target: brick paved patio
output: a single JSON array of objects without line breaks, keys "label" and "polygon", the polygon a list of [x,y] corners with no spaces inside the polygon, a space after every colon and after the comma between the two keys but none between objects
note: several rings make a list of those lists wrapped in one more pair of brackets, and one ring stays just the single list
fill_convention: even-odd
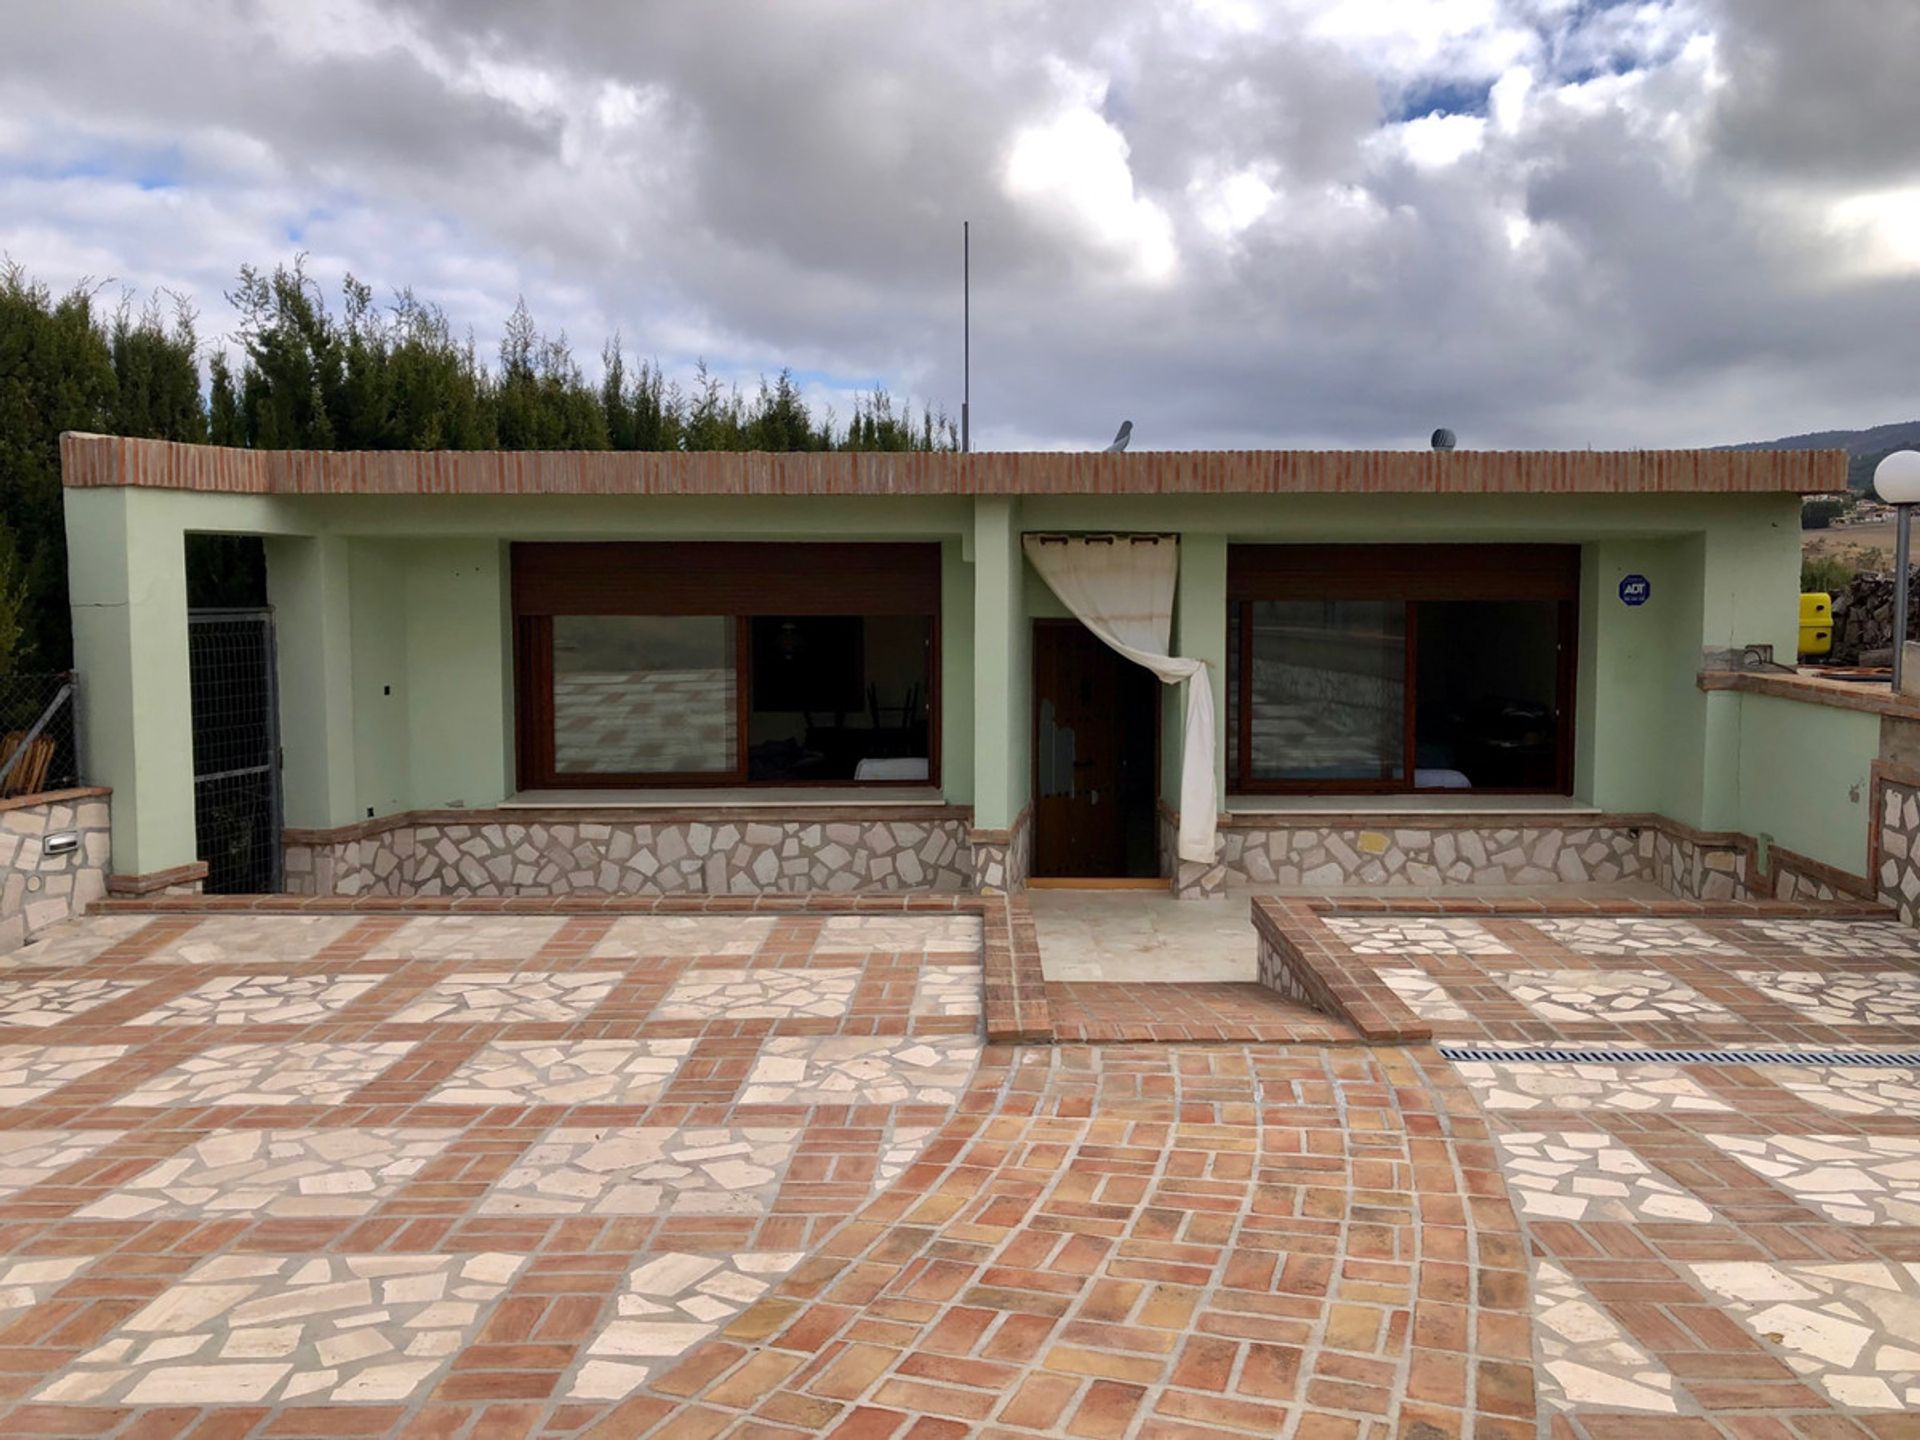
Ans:
[{"label": "brick paved patio", "polygon": [[[1920,1046],[1920,934],[1885,922],[1770,912],[1545,916],[1301,913],[1319,948],[1435,1042],[1368,1047],[1339,1020],[1249,986],[1052,985],[1027,972],[1020,904],[624,913],[498,912],[113,910],[0,961],[0,1435],[949,1435],[1208,1436],[1905,1437],[1920,1427],[1920,1066],[1441,1058],[1437,1044],[1881,1050]],[[1090,1039],[1145,1014],[1210,1035],[1284,1015],[1296,1043],[981,1045],[982,992],[1017,1023]]]}]

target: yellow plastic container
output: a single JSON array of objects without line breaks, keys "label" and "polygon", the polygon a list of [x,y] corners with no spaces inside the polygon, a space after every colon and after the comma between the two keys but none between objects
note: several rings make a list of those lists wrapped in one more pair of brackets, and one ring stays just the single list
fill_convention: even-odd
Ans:
[{"label": "yellow plastic container", "polygon": [[1803,657],[1827,656],[1832,650],[1833,629],[1831,596],[1824,592],[1801,593],[1799,600],[1799,654]]}]

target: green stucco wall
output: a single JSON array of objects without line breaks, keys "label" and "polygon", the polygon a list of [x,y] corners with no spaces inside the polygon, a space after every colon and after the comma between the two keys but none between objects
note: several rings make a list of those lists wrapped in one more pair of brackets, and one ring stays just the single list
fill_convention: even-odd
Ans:
[{"label": "green stucco wall", "polygon": [[[1695,547],[1686,539],[1637,539],[1596,542],[1583,547],[1581,611],[1575,727],[1577,794],[1610,812],[1664,812],[1700,825],[1700,732],[1706,708],[1695,681],[1701,662],[1701,571]],[[1632,608],[1619,599],[1619,583],[1629,574],[1644,575],[1650,584],[1650,600]]]},{"label": "green stucco wall", "polygon": [[950,802],[966,804],[973,802],[975,790],[975,735],[972,697],[975,658],[974,635],[974,576],[965,541],[955,537],[942,543],[941,631],[939,638],[941,719],[940,730],[940,780],[942,792]]},{"label": "green stucco wall", "polygon": [[187,532],[283,535],[298,532],[285,503],[276,499],[122,489],[65,491],[70,599],[79,690],[79,717],[86,779],[113,787],[112,860],[116,873],[149,873],[191,863],[195,859],[190,696],[187,665],[187,618],[184,546]]},{"label": "green stucco wall", "polygon": [[412,801],[415,806],[492,805],[514,791],[503,696],[511,694],[506,556],[500,541],[484,539],[427,541],[414,548],[407,567],[405,612],[410,693],[407,705]]},{"label": "green stucco wall", "polygon": [[1024,557],[1020,546],[1019,501],[995,498],[977,503],[972,541],[974,596],[974,637],[973,728],[976,748],[974,772],[974,824],[983,829],[1009,828],[1024,807],[1030,787],[1031,656]]},{"label": "green stucco wall", "polygon": [[[1578,795],[1608,810],[1657,811],[1702,827],[1763,829],[1791,848],[1844,865],[1850,825],[1814,794],[1850,788],[1854,760],[1806,769],[1779,801],[1758,799],[1769,756],[1809,743],[1800,723],[1764,716],[1739,695],[1697,689],[1702,648],[1769,642],[1789,654],[1796,627],[1798,512],[1794,497],[1429,496],[892,498],[364,497],[278,499],[132,490],[71,490],[67,497],[76,642],[86,679],[84,717],[92,776],[115,787],[115,869],[145,872],[192,860],[189,714],[186,700],[183,536],[191,530],[270,535],[269,578],[280,630],[289,824],[327,825],[418,806],[492,804],[513,791],[508,542],[519,539],[922,539],[942,544],[941,718],[944,790],[989,829],[1010,824],[1029,799],[1032,620],[1066,613],[1023,559],[1020,535],[1037,530],[1178,532],[1184,557],[1174,625],[1175,651],[1208,660],[1224,740],[1226,558],[1230,543],[1538,541],[1581,544],[1584,564],[1575,750]],[[1174,690],[1165,696],[1162,793],[1178,795],[1180,710]],[[1652,601],[1636,610],[1620,604],[1616,586],[1628,572],[1649,577]],[[1838,750],[1856,758],[1864,741],[1849,731]]]},{"label": "green stucco wall", "polygon": [[408,546],[402,542],[351,541],[353,671],[352,676],[353,708],[352,747],[356,780],[355,819],[387,814],[410,808],[412,795],[408,709],[414,689],[409,668],[408,626],[402,619],[406,613]]},{"label": "green stucco wall", "polygon": [[[1768,642],[1788,658],[1797,635],[1799,505],[1794,496],[1316,496],[1042,497],[1025,500],[1022,520],[1028,529],[1178,530],[1191,574],[1183,578],[1175,635],[1181,652],[1224,661],[1225,620],[1206,621],[1204,607],[1223,603],[1226,543],[1561,543],[1582,545],[1583,579],[1575,722],[1576,795],[1608,810],[1662,812],[1699,826],[1723,826],[1738,803],[1733,770],[1738,709],[1723,695],[1703,695],[1695,683],[1704,649]],[[1177,712],[1165,708],[1162,793],[1177,794]],[[1630,572],[1648,576],[1652,598],[1636,609],[1619,601],[1618,581]],[[1216,555],[1205,548],[1209,539],[1220,543],[1217,600],[1209,576]],[[1221,663],[1216,696],[1224,736],[1224,667]]]},{"label": "green stucco wall", "polygon": [[[112,816],[112,859],[119,869],[165,870],[195,860],[184,558],[173,563],[165,544],[151,538],[143,524],[151,497],[138,491],[68,492],[66,509],[70,595],[77,666],[84,677],[78,708],[87,778],[116,787]],[[184,544],[176,529],[170,543]]]},{"label": "green stucco wall", "polygon": [[1737,824],[1730,826],[1857,875],[1867,874],[1871,766],[1880,749],[1880,719],[1875,715],[1767,695],[1722,693],[1715,697],[1736,703]]},{"label": "green stucco wall", "polygon": [[[1184,534],[1181,538],[1181,556],[1174,622],[1173,648],[1176,655],[1208,662],[1207,682],[1211,688],[1215,715],[1214,760],[1216,792],[1225,808],[1225,698],[1227,626],[1227,537],[1216,534]],[[1162,793],[1174,809],[1179,809],[1186,705],[1183,686],[1168,686],[1166,700],[1172,715],[1163,717]]]}]

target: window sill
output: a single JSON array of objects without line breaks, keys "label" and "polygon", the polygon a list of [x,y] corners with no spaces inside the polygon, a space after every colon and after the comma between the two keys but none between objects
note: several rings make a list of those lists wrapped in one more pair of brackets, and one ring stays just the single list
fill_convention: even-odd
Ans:
[{"label": "window sill", "polygon": [[1599,808],[1576,798],[1559,795],[1482,795],[1471,792],[1449,792],[1445,793],[1230,795],[1224,804],[1229,815],[1352,815],[1356,814],[1435,815],[1537,813],[1579,815],[1601,814]]},{"label": "window sill", "polygon": [[872,784],[825,787],[702,787],[626,789],[560,789],[520,791],[504,800],[500,808],[566,809],[571,808],[609,809],[716,810],[778,807],[784,809],[945,805],[946,799],[937,786]]}]

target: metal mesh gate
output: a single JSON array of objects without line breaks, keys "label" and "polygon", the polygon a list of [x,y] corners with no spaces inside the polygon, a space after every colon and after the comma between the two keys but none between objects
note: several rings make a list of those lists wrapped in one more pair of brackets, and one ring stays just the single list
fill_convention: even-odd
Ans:
[{"label": "metal mesh gate", "polygon": [[281,808],[276,655],[271,611],[266,609],[191,610],[188,618],[197,855],[210,869],[203,888],[210,893],[276,893],[281,887]]}]

